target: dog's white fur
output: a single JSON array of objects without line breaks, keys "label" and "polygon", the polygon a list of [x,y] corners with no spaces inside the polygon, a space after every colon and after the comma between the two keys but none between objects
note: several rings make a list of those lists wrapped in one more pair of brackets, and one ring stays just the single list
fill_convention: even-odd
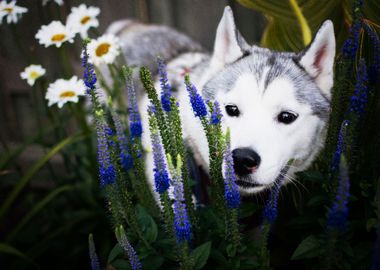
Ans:
[{"label": "dog's white fur", "polygon": [[[240,187],[242,193],[248,194],[258,192],[273,185],[275,181],[290,159],[294,159],[293,165],[287,172],[286,179],[290,179],[295,172],[303,170],[309,166],[324,143],[327,120],[320,117],[313,107],[313,91],[320,91],[317,98],[326,98],[327,103],[331,96],[330,90],[333,84],[333,67],[335,52],[335,40],[333,26],[331,21],[326,21],[319,30],[310,46],[298,55],[291,53],[277,54],[285,59],[284,66],[291,72],[298,68],[305,71],[302,79],[286,76],[277,76],[266,85],[266,77],[271,71],[271,66],[264,66],[260,76],[256,75],[249,69],[242,70],[238,65],[254,65],[256,61],[267,61],[268,56],[275,52],[247,44],[236,29],[232,12],[227,6],[217,29],[214,50],[207,68],[201,73],[190,74],[192,82],[196,85],[199,90],[213,83],[218,77],[234,75],[236,79],[227,91],[219,91],[213,88],[213,99],[219,101],[223,111],[222,126],[225,131],[229,127],[231,131],[231,148],[248,147],[255,150],[261,157],[261,164],[254,172],[243,180],[247,182],[259,184],[259,187]],[[194,117],[187,92],[182,84],[178,98],[180,107],[185,141],[194,154],[196,162],[208,170],[209,164],[209,157],[207,141],[199,119]],[[147,150],[146,169],[149,179],[154,187],[153,166],[153,158],[151,147],[147,113],[148,98],[144,96],[139,105],[143,121],[143,144]],[[209,56],[203,53],[188,53],[169,62],[167,67],[170,80],[182,79],[180,72],[182,66],[188,66],[196,65]],[[298,114],[297,120],[288,126],[276,121],[277,114],[287,109]],[[310,97],[303,95],[307,102],[300,101],[300,85],[296,84],[303,80],[316,89],[310,90]],[[229,104],[237,105],[242,114],[238,117],[230,117],[225,112],[223,107]],[[252,54],[251,58],[245,57],[247,52]],[[292,62],[292,58],[297,59],[297,65]],[[156,89],[160,88],[157,81]],[[249,60],[253,63],[243,63]]]}]

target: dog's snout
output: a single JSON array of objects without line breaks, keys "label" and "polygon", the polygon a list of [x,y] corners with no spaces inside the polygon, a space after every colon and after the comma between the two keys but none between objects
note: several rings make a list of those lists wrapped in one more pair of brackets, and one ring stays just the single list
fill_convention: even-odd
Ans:
[{"label": "dog's snout", "polygon": [[236,173],[241,176],[246,175],[252,173],[256,169],[257,169],[261,161],[260,157],[256,152],[249,148],[238,148],[232,151],[232,152],[234,163],[234,168]]}]

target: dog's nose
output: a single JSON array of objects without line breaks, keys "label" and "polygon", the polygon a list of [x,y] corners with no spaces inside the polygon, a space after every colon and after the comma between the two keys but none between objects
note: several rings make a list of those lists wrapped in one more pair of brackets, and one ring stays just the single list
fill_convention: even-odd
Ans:
[{"label": "dog's nose", "polygon": [[261,161],[260,157],[256,152],[249,148],[238,148],[232,151],[233,156],[235,173],[241,176],[243,176],[251,173],[256,169],[257,169]]}]

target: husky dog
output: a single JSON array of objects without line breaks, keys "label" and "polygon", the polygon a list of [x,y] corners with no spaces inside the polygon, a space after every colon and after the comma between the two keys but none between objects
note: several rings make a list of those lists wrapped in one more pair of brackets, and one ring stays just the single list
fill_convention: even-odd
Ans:
[{"label": "husky dog", "polygon": [[[211,55],[204,52],[200,46],[189,38],[167,27],[144,25],[128,21],[114,23],[108,31],[119,36],[123,43],[122,48],[129,64],[141,66],[145,65],[155,72],[154,59],[160,54],[167,62],[167,69],[171,85],[176,88],[180,107],[185,141],[193,153],[197,163],[207,171],[209,164],[209,156],[207,142],[199,119],[194,117],[183,81],[184,74],[189,72],[192,81],[202,92],[204,99],[216,100],[221,104],[223,114],[222,126],[225,130],[228,126],[231,131],[231,146],[239,188],[242,194],[250,194],[259,192],[276,184],[276,180],[282,176],[286,182],[290,182],[295,172],[305,170],[313,161],[324,143],[327,123],[329,117],[331,92],[333,81],[333,67],[335,52],[335,39],[332,21],[325,21],[309,46],[299,53],[279,52],[247,44],[235,26],[232,10],[227,5],[217,29],[214,50]],[[153,160],[151,151],[146,109],[150,101],[144,96],[140,102],[144,130],[143,143],[147,150],[147,171],[153,186]],[[289,160],[293,160],[292,166],[287,165]]]}]

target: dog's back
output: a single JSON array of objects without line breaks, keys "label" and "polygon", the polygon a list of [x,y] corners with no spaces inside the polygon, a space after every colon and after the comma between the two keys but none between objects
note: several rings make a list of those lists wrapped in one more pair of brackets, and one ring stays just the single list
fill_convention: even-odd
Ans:
[{"label": "dog's back", "polygon": [[157,65],[155,61],[158,56],[162,57],[165,61],[169,61],[184,53],[193,52],[199,52],[203,51],[201,46],[190,38],[183,34],[167,26],[147,25],[131,20],[124,20],[115,22],[108,27],[107,32],[115,35],[119,37],[121,42],[122,51],[129,66],[146,66],[155,74],[157,70]]}]

